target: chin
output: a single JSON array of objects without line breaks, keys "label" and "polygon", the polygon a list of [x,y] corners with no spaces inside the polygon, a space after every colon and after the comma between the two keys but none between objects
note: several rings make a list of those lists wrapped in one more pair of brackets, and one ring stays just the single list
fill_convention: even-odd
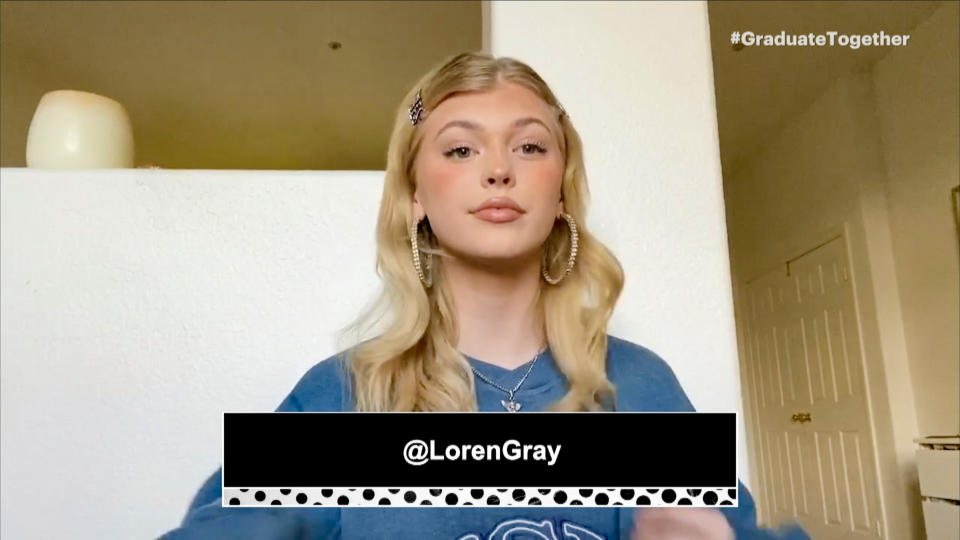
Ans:
[{"label": "chin", "polygon": [[532,251],[537,250],[526,243],[516,242],[517,238],[512,239],[494,238],[487,238],[464,247],[463,253],[470,258],[486,261],[517,261],[529,257]]}]

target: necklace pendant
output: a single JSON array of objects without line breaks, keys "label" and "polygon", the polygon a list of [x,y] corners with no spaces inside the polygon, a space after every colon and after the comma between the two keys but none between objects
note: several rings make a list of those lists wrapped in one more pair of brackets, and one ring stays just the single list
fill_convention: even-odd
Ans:
[{"label": "necklace pendant", "polygon": [[508,400],[501,400],[502,406],[509,412],[518,412],[521,407],[520,403],[512,399]]}]

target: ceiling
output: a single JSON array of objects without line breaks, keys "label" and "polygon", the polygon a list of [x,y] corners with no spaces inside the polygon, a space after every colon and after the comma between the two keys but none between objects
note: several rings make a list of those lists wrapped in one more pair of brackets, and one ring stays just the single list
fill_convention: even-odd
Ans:
[{"label": "ceiling", "polygon": [[708,3],[721,155],[724,178],[729,178],[743,160],[754,153],[790,119],[798,115],[829,87],[832,81],[846,73],[867,70],[878,60],[891,51],[894,47],[862,47],[857,50],[841,47],[745,47],[736,52],[730,43],[731,32],[751,30],[757,34],[777,34],[782,30],[789,34],[823,33],[831,31],[848,34],[874,34],[882,30],[887,34],[908,34],[916,25],[930,16],[943,3],[922,1],[897,2],[831,1],[787,1],[767,2],[745,1],[713,1]]},{"label": "ceiling", "polygon": [[[393,115],[400,104],[396,101],[422,73],[449,54],[482,48],[481,2],[390,1],[324,2],[126,2],[32,2],[3,0],[0,9],[0,166],[24,166],[26,135],[36,104],[46,91],[63,88],[91,91],[117,100],[125,106],[134,124],[137,166],[150,164],[168,168],[220,169],[383,170]],[[794,1],[790,2],[714,1],[708,3],[722,164],[725,178],[788,120],[801,112],[838,77],[848,72],[869,69],[889,48],[776,47],[732,49],[729,38],[732,31],[807,33],[835,30],[847,33],[906,33],[929,16],[941,2]]]},{"label": "ceiling", "polygon": [[26,137],[33,113],[44,92],[63,88],[90,91],[122,102],[133,122],[137,167],[150,164],[168,168],[225,169],[299,169],[384,170],[390,130],[399,99],[424,72],[451,53],[481,49],[482,21],[480,2],[377,2],[147,2],[108,1],[44,2],[2,1],[0,11],[0,166],[25,166]]}]

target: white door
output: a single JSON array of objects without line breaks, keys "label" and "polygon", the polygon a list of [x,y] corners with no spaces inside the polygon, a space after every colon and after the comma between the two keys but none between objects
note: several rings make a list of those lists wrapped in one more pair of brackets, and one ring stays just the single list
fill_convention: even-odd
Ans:
[{"label": "white door", "polygon": [[773,524],[798,520],[814,539],[881,538],[880,509],[873,441],[864,389],[863,362],[849,270],[843,238],[838,237],[747,284],[746,334],[750,349],[745,357],[756,415],[756,444],[761,460],[762,495]]}]

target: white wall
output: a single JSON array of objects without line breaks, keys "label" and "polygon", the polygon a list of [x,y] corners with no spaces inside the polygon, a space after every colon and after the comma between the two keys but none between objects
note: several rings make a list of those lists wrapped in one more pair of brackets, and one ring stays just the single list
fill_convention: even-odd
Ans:
[{"label": "white wall", "polygon": [[178,525],[193,494],[221,462],[221,412],[272,411],[309,367],[336,351],[333,332],[354,316],[376,288],[373,235],[383,172],[305,172],[124,169],[62,172],[0,168],[0,336],[0,500],[0,538],[152,538]]},{"label": "white wall", "polygon": [[[702,411],[742,411],[718,141],[706,3],[602,2],[490,2],[490,51],[497,56],[511,56],[530,64],[552,88],[583,138],[591,195],[590,223],[597,235],[611,246],[625,268],[626,284],[612,323],[611,332],[654,349],[673,367],[695,406]],[[740,477],[751,487],[742,418],[738,445]]]}]

